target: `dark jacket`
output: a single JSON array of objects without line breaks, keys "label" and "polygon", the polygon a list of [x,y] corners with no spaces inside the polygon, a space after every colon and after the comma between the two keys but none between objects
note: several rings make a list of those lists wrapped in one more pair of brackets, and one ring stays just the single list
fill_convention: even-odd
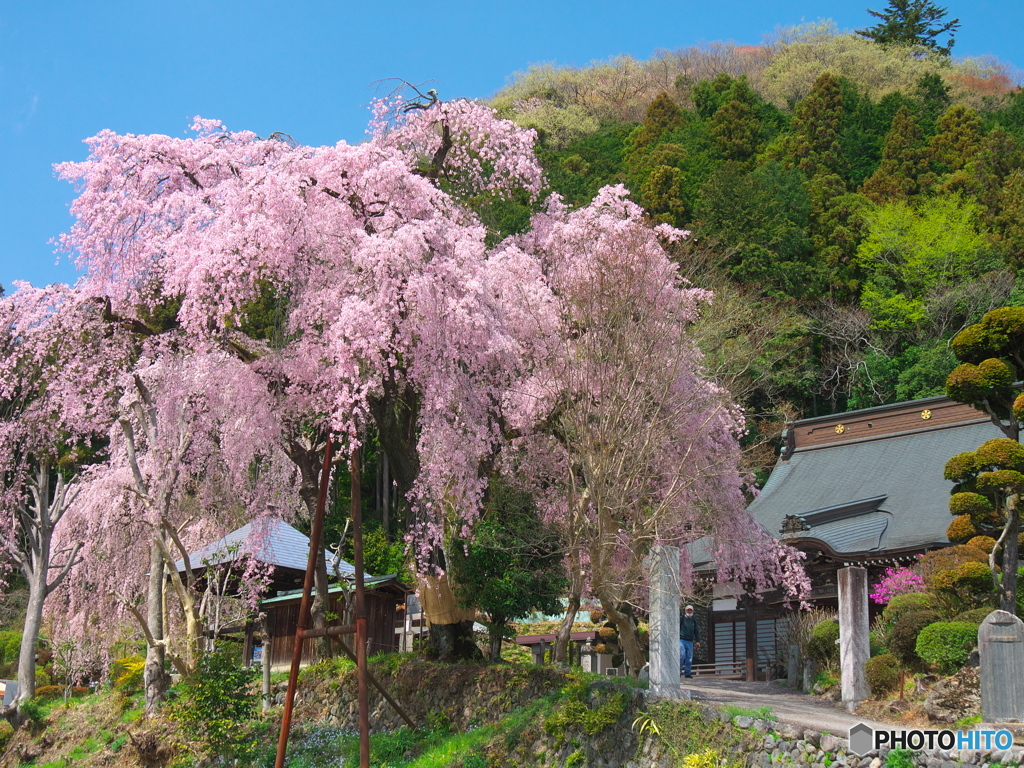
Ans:
[{"label": "dark jacket", "polygon": [[696,642],[700,642],[700,633],[699,626],[695,617],[687,618],[685,613],[680,613],[680,625],[679,632],[681,640]]}]

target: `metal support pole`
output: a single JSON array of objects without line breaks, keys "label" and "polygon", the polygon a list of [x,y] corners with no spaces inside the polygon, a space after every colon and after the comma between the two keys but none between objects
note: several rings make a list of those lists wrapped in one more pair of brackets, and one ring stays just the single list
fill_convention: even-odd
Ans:
[{"label": "metal support pole", "polygon": [[305,576],[291,666],[274,768],[284,768],[290,726],[304,639],[304,633],[309,624],[311,605],[311,596],[316,558],[323,557],[323,524],[333,451],[333,441],[328,437],[324,453],[317,504],[311,528],[310,545]]},{"label": "metal support pole", "polygon": [[351,452],[350,468],[351,478],[351,517],[353,521],[355,586],[355,610],[358,716],[360,751],[360,768],[369,768],[370,751],[369,734],[369,706],[367,676],[367,625],[364,586],[360,480],[361,476],[358,449]]}]

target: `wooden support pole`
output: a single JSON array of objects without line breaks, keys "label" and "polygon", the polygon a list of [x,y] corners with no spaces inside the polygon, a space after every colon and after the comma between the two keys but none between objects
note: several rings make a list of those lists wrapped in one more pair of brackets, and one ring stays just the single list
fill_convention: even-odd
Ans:
[{"label": "wooden support pole", "polygon": [[[368,682],[374,686],[409,726],[412,730],[417,730],[417,726],[413,720],[389,694],[383,686],[368,669],[366,674]],[[335,636],[331,636],[332,640],[338,643],[343,652],[353,661],[357,661],[357,657],[354,651],[339,637]]]},{"label": "wooden support pole", "polygon": [[355,583],[355,611],[357,683],[360,754],[360,768],[369,768],[370,749],[369,738],[369,708],[367,678],[367,625],[364,584],[361,499],[359,450],[352,450],[350,464],[351,480],[351,515],[353,523]]},{"label": "wooden support pole", "polygon": [[292,714],[304,639],[303,635],[309,624],[314,571],[317,557],[323,558],[323,524],[333,451],[333,441],[328,437],[321,474],[318,500],[311,528],[310,544],[292,660],[274,768],[284,768]]}]

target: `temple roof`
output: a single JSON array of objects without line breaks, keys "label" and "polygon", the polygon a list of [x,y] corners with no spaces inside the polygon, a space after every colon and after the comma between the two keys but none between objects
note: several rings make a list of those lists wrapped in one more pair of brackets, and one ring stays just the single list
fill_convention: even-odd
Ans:
[{"label": "temple roof", "polygon": [[793,422],[787,431],[787,447],[759,496],[747,509],[768,532],[788,543],[818,544],[837,555],[862,555],[888,553],[947,545],[946,530],[952,519],[948,507],[952,483],[942,478],[945,462],[958,453],[976,450],[984,441],[1004,435],[981,413],[945,398],[933,398]]},{"label": "temple roof", "polygon": [[[267,526],[266,530],[260,532],[262,541],[258,544],[250,539],[253,533],[253,523],[249,523],[227,534],[218,540],[189,555],[190,564],[193,569],[234,561],[243,555],[251,553],[259,560],[280,567],[302,572],[306,570],[310,542],[309,538],[290,525],[280,520],[271,520],[259,524]],[[355,573],[352,565],[342,559],[339,564],[339,572],[343,575],[350,575]],[[329,569],[333,561],[333,555],[325,550],[323,555]],[[185,571],[184,560],[180,559],[175,562],[175,569],[179,572]]]}]

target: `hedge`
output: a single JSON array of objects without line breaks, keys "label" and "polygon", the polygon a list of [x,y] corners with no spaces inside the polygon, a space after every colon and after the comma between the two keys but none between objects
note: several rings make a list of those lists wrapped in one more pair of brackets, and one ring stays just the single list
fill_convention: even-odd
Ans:
[{"label": "hedge", "polygon": [[839,638],[839,622],[835,619],[825,619],[813,627],[811,639],[808,644],[808,654],[822,665],[828,667],[838,662],[839,656],[839,648],[836,642]]},{"label": "hedge", "polygon": [[937,622],[927,626],[919,633],[916,644],[916,653],[924,661],[937,667],[945,674],[952,674],[966,662],[977,643],[978,628],[975,624],[967,622]]},{"label": "hedge", "polygon": [[940,614],[932,610],[920,610],[907,613],[899,618],[886,637],[886,646],[903,666],[912,666],[920,662],[920,657],[917,653],[916,648],[918,636],[924,628],[942,620]]},{"label": "hedge", "polygon": [[865,674],[872,693],[877,696],[893,690],[898,686],[900,675],[899,662],[893,654],[887,653],[870,658],[865,665]]}]

